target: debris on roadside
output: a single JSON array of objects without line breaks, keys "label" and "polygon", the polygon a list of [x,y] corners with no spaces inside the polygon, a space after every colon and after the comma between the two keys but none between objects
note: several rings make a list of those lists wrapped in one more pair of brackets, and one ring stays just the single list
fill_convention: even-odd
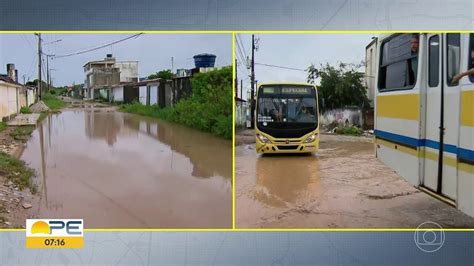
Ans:
[{"label": "debris on roadside", "polygon": [[34,104],[29,108],[32,113],[37,113],[46,112],[50,111],[50,108],[42,101],[40,101]]},{"label": "debris on roadside", "polygon": [[34,114],[19,114],[9,121],[7,123],[8,126],[18,126],[35,125],[40,117],[40,114],[36,113]]}]

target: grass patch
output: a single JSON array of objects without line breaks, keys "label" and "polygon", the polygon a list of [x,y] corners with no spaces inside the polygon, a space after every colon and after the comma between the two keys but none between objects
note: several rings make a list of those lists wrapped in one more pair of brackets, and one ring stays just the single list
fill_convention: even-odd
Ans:
[{"label": "grass patch", "polygon": [[53,110],[57,110],[62,108],[66,106],[66,103],[60,99],[55,95],[54,95],[47,93],[42,96],[42,100],[49,108]]},{"label": "grass patch", "polygon": [[10,131],[10,136],[16,140],[20,140],[24,141],[28,140],[30,136],[35,128],[35,126],[29,125],[25,126],[18,126],[13,129],[11,133]]},{"label": "grass patch", "polygon": [[120,106],[119,110],[125,112],[162,119],[181,124],[204,131],[212,133],[214,135],[228,139],[232,139],[232,119],[228,116],[219,116],[211,118],[208,117],[199,112],[197,112],[193,115],[194,119],[190,119],[186,116],[179,114],[184,112],[180,110],[186,109],[187,113],[192,110],[188,107],[183,107],[186,105],[191,103],[185,100],[180,102],[176,107],[172,107],[160,108],[158,105],[146,106],[139,103],[125,104]]},{"label": "grass patch", "polygon": [[0,122],[0,132],[6,129],[7,128],[7,124],[4,122]]},{"label": "grass patch", "polygon": [[0,174],[6,177],[6,179],[12,182],[22,190],[29,187],[32,191],[37,191],[32,181],[32,178],[35,174],[34,170],[30,168],[22,161],[14,157],[0,151]]},{"label": "grass patch", "polygon": [[128,104],[124,104],[120,106],[120,110],[124,112],[137,114],[151,117],[160,118],[164,118],[166,110],[165,112],[164,110],[166,109],[162,109],[157,106],[158,105],[147,106],[134,102],[136,103]]},{"label": "grass patch", "polygon": [[30,107],[24,106],[20,108],[20,113],[25,114],[31,114],[31,112],[29,108]]},{"label": "grass patch", "polygon": [[359,128],[354,126],[340,126],[336,128],[335,131],[336,134],[349,135],[358,136],[362,135],[363,131]]}]

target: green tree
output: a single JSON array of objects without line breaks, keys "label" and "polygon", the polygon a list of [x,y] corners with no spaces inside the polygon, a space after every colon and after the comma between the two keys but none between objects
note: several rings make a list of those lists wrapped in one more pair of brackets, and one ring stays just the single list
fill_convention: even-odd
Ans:
[{"label": "green tree", "polygon": [[[25,86],[26,85],[29,86],[33,86],[33,87],[37,86],[38,82],[38,79],[34,79],[36,80],[26,82]],[[46,88],[47,86],[47,84],[43,79],[41,83],[42,84],[42,88]]]},{"label": "green tree", "polygon": [[174,119],[181,123],[228,138],[232,137],[232,103],[233,99],[232,80],[232,67],[223,67],[223,68],[204,73],[195,74],[191,80],[192,84],[193,93],[191,97],[180,101],[174,108]]},{"label": "green tree", "polygon": [[152,74],[148,76],[148,79],[155,79],[159,78],[164,79],[171,79],[173,76],[173,74],[171,70],[169,69],[165,69],[167,70],[162,70],[158,72]]},{"label": "green tree", "polygon": [[367,90],[363,82],[364,73],[357,70],[360,69],[361,65],[340,63],[337,67],[328,64],[324,65],[321,65],[318,70],[314,65],[310,65],[307,70],[308,73],[307,78],[308,83],[315,84],[317,78],[320,78],[320,85],[318,89],[319,102],[320,108],[323,112],[327,110],[349,106],[357,106],[363,109],[369,105],[369,101],[366,94]]}]

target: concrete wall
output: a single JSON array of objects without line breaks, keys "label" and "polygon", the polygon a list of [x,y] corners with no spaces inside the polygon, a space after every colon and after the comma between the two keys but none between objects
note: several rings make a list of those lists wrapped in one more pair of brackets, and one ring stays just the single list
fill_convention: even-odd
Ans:
[{"label": "concrete wall", "polygon": [[150,85],[150,105],[156,105],[158,104],[159,86],[160,85],[156,84],[154,85]]},{"label": "concrete wall", "polygon": [[28,107],[27,98],[27,92],[26,88],[21,88],[18,93],[19,103],[19,107]]},{"label": "concrete wall", "polygon": [[120,82],[137,82],[139,77],[138,72],[138,61],[120,61],[122,62],[116,62],[114,66],[120,69]]},{"label": "concrete wall", "polygon": [[19,113],[19,109],[20,109],[18,96],[20,88],[19,87],[15,85],[11,85],[8,83],[0,82],[0,120],[1,120],[15,114]]},{"label": "concrete wall", "polygon": [[108,86],[115,85],[120,83],[120,73],[118,68],[110,68],[106,69],[94,69],[94,71],[90,75],[88,79],[90,83],[89,82],[88,87],[93,87]]},{"label": "concrete wall", "polygon": [[99,92],[99,97],[102,99],[107,100],[109,99],[110,91],[109,89],[100,89]]},{"label": "concrete wall", "polygon": [[247,104],[246,102],[236,101],[235,104],[236,109],[235,112],[235,124],[237,128],[245,128],[246,126],[246,118]]},{"label": "concrete wall", "polygon": [[192,95],[192,90],[191,77],[185,77],[183,78],[174,78],[172,81],[172,89],[171,89],[173,96],[173,104],[175,104],[180,100],[188,97]]},{"label": "concrete wall", "polygon": [[141,86],[139,86],[139,102],[144,105],[147,105],[147,86],[145,85]]},{"label": "concrete wall", "polygon": [[111,101],[114,102],[123,102],[123,86],[119,86],[117,87],[113,87],[112,90],[112,96]]},{"label": "concrete wall", "polygon": [[170,106],[177,102],[172,91],[172,87],[170,83],[166,82],[164,84],[163,82],[165,93],[165,106]]},{"label": "concrete wall", "polygon": [[36,97],[35,96],[35,90],[33,89],[26,89],[26,100],[27,106],[30,106],[35,103],[34,102]]},{"label": "concrete wall", "polygon": [[375,41],[368,46],[367,46],[366,50],[365,63],[366,61],[365,70],[365,78],[364,80],[367,87],[367,96],[370,101],[371,101],[369,106],[374,107],[374,99],[376,86],[376,82],[375,78],[377,69],[377,41],[376,43]]},{"label": "concrete wall", "polygon": [[357,109],[334,109],[332,110],[326,111],[324,114],[320,115],[320,122],[321,126],[325,126],[329,125],[334,122],[336,122],[339,124],[344,124],[355,125],[361,127],[362,127],[363,123],[363,118],[361,110]]},{"label": "concrete wall", "polygon": [[123,102],[126,103],[131,103],[137,101],[139,101],[139,87],[135,85],[132,85],[128,84],[123,86]]}]

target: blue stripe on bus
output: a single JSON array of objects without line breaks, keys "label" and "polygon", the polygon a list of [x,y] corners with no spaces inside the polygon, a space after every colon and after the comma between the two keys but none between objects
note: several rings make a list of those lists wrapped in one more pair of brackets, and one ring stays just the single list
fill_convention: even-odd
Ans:
[{"label": "blue stripe on bus", "polygon": [[375,136],[394,142],[400,143],[400,144],[415,148],[421,146],[421,143],[419,139],[414,138],[396,134],[384,131],[379,130],[375,130],[374,132]]},{"label": "blue stripe on bus", "polygon": [[[440,144],[439,142],[427,139],[424,139],[423,141],[424,143],[425,144],[420,146],[425,146],[434,149],[439,150],[440,146]],[[458,147],[454,145],[448,144],[444,144],[444,152],[446,152],[456,154],[458,153]]]},{"label": "blue stripe on bus", "polygon": [[[419,139],[397,134],[379,130],[374,131],[375,136],[383,139],[411,147],[415,148],[422,147],[427,147],[438,150],[440,146],[439,142],[427,139]],[[449,144],[444,144],[444,151],[448,153],[456,154],[460,160],[469,161],[471,162],[474,161],[474,150],[471,150],[457,147],[457,146]]]},{"label": "blue stripe on bus", "polygon": [[461,148],[459,148],[458,155],[460,159],[465,161],[474,162],[474,151],[472,150],[465,149]]}]

